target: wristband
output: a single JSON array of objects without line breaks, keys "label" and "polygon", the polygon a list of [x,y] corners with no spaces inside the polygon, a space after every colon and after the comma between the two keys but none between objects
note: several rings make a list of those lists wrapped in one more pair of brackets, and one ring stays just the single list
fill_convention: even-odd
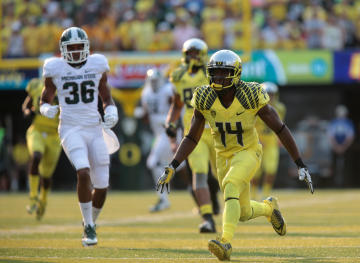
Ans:
[{"label": "wristband", "polygon": [[176,160],[174,158],[170,164],[170,167],[171,165],[174,169],[174,170],[181,164]]},{"label": "wristband", "polygon": [[297,158],[299,159],[295,160],[295,164],[299,167],[302,168],[306,168],[306,166],[303,162],[301,158]]},{"label": "wristband", "polygon": [[286,125],[283,123],[282,127],[279,129],[280,130],[276,132],[276,134],[280,134],[282,132]]}]

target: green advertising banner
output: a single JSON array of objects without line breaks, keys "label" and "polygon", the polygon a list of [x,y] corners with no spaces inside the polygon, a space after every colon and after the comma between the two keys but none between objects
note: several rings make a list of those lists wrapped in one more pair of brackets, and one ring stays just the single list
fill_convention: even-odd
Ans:
[{"label": "green advertising banner", "polygon": [[282,51],[276,52],[282,64],[288,84],[310,84],[323,83],[321,84],[330,83],[333,81],[333,56],[332,52],[328,51],[314,51],[309,50],[305,51],[295,51],[291,52],[287,51]]},{"label": "green advertising banner", "polygon": [[259,82],[270,81],[278,83],[282,85],[291,84],[325,84],[333,82],[333,65],[332,52],[328,51],[312,51],[308,50],[300,51],[283,51],[264,50],[252,52],[251,61],[243,64],[243,70],[242,79],[248,81],[254,81]]}]

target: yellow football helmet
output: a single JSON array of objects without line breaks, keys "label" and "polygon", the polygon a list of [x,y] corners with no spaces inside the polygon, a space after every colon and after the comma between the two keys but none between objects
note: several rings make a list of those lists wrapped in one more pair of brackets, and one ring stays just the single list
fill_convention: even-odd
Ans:
[{"label": "yellow football helmet", "polygon": [[[191,38],[184,42],[182,50],[182,56],[183,54],[182,62],[186,64],[188,64],[192,66],[198,66],[200,67],[206,65],[207,59],[208,47],[206,43],[202,40],[197,38]],[[198,51],[197,55],[195,56],[189,55],[190,51],[194,51],[192,50]]]},{"label": "yellow football helmet", "polygon": [[[237,54],[230,50],[220,50],[212,55],[207,66],[207,76],[211,87],[216,90],[219,91],[224,89],[229,88],[236,84],[240,79],[242,71],[242,62],[240,58]],[[231,79],[231,81],[226,81],[227,79]],[[223,84],[218,83],[221,81]]]}]

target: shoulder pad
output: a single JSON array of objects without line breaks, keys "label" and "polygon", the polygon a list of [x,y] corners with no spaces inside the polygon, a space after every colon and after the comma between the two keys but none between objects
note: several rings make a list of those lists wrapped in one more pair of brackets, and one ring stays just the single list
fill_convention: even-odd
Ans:
[{"label": "shoulder pad", "polygon": [[88,59],[90,63],[96,65],[100,72],[107,72],[111,69],[109,67],[107,58],[104,55],[100,54],[93,54],[89,56]]},{"label": "shoulder pad", "polygon": [[217,97],[217,93],[211,87],[207,85],[208,86],[202,86],[195,89],[193,97],[194,103],[195,108],[201,110],[209,110],[215,101]]},{"label": "shoulder pad", "polygon": [[261,89],[261,87],[259,83],[253,82],[249,82],[239,81],[237,85],[236,86],[236,91],[235,95],[241,104],[245,109],[255,109],[259,107],[259,98],[258,94]]},{"label": "shoulder pad", "polygon": [[61,68],[63,65],[64,61],[62,58],[56,57],[51,57],[53,58],[49,58],[44,61],[43,72],[43,76],[46,77],[53,77],[60,67]]},{"label": "shoulder pad", "polygon": [[180,80],[186,72],[188,69],[187,65],[183,64],[181,65],[172,72],[170,76],[170,81],[173,82],[179,82]]}]

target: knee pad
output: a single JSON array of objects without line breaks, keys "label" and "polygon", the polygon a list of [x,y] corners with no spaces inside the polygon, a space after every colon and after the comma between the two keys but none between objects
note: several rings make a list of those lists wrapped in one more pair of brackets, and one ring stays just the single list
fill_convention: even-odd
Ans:
[{"label": "knee pad", "polygon": [[90,169],[90,177],[94,188],[101,189],[107,188],[109,185],[109,167],[108,165],[104,165],[102,166],[98,166]]},{"label": "knee pad", "polygon": [[204,188],[208,188],[207,177],[208,177],[207,174],[200,173],[196,173],[193,178],[195,179],[195,182],[193,184],[194,188],[197,189]]},{"label": "knee pad", "polygon": [[224,186],[224,197],[225,203],[228,200],[235,199],[239,200],[240,193],[238,187],[234,184],[230,182]]}]

